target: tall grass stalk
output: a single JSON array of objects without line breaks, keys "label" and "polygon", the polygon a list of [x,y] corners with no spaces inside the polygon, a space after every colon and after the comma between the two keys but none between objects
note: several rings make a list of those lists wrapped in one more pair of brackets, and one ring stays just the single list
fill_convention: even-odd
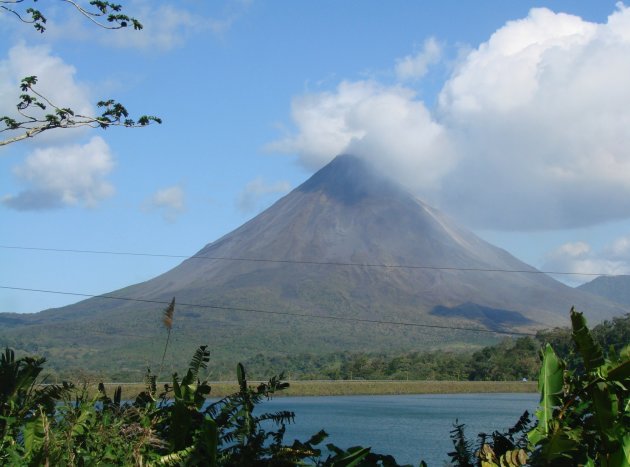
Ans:
[{"label": "tall grass stalk", "polygon": [[162,374],[163,366],[170,339],[173,323],[175,307],[175,298],[174,296],[170,303],[164,311],[163,316],[163,323],[167,331],[167,336],[161,361],[158,374],[158,378]]}]

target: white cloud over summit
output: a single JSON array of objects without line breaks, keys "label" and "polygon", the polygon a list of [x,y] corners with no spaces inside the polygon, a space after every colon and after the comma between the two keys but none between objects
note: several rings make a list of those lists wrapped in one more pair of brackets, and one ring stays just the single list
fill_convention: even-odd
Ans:
[{"label": "white cloud over summit", "polygon": [[434,121],[430,113],[423,103],[416,99],[416,93],[409,88],[398,86],[387,86],[371,81],[342,82],[335,91],[302,96],[294,100],[292,106],[292,117],[298,129],[297,134],[271,144],[267,149],[289,153],[297,153],[302,163],[311,169],[319,168],[338,154],[347,153],[359,155],[369,160],[382,170],[396,171],[405,183],[413,185],[419,184],[431,188],[438,188],[440,180],[454,167],[455,157],[443,126]]},{"label": "white cloud over summit", "polygon": [[[339,153],[350,152],[365,157],[396,176],[423,197],[475,228],[516,230],[570,228],[630,217],[630,89],[626,82],[630,73],[630,10],[620,3],[604,24],[589,23],[581,18],[540,8],[532,9],[526,18],[507,23],[482,44],[465,55],[443,87],[436,109],[430,111],[411,87],[370,81],[342,82],[334,91],[296,97],[291,105],[296,132],[270,145],[271,150],[297,154],[304,165],[317,169]],[[413,76],[413,56],[397,61],[398,77]],[[416,74],[421,75],[429,64],[426,43]]]}]

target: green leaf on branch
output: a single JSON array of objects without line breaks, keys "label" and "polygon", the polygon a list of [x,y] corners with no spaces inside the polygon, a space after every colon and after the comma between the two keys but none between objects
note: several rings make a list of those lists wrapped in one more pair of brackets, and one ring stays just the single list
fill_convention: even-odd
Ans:
[{"label": "green leaf on branch", "polygon": [[538,418],[543,427],[544,432],[547,433],[547,427],[553,416],[553,412],[561,403],[561,398],[564,381],[563,377],[565,365],[557,356],[551,346],[547,344],[543,352],[543,358],[538,385],[541,396],[540,401],[540,409],[537,413]]},{"label": "green leaf on branch", "polygon": [[604,358],[602,348],[596,343],[587,327],[586,319],[584,318],[583,314],[572,308],[570,314],[573,332],[572,331],[573,338],[584,363],[585,368],[588,372],[592,372],[604,364]]}]

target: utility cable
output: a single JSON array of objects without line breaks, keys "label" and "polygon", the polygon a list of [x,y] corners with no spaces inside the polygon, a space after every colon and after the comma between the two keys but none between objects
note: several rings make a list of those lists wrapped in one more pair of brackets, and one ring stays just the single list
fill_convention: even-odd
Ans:
[{"label": "utility cable", "polygon": [[128,252],[97,250],[89,250],[31,247],[0,245],[0,249],[5,249],[39,251],[70,253],[127,256],[156,257],[178,259],[195,259],[268,263],[291,264],[319,265],[324,266],[381,268],[419,270],[453,271],[474,272],[486,272],[538,274],[586,276],[607,276],[610,274],[600,273],[568,272],[564,271],[543,271],[535,269],[518,269],[449,267],[389,264],[344,262],[277,259],[230,257],[198,255],[189,256],[183,255],[161,254],[134,252]]},{"label": "utility cable", "polygon": [[[504,331],[465,327],[437,325],[410,322],[373,319],[344,317],[332,315],[318,315],[314,314],[283,311],[277,311],[248,308],[202,304],[183,303],[179,302],[177,306],[196,308],[264,314],[330,320],[381,325],[390,325],[423,328],[451,330],[509,335],[526,336],[536,336],[535,333]],[[168,305],[171,301],[145,299],[107,295],[97,295],[73,292],[6,286],[0,284],[0,289],[30,292],[34,292],[74,296],[88,298],[100,298],[124,301]]]}]

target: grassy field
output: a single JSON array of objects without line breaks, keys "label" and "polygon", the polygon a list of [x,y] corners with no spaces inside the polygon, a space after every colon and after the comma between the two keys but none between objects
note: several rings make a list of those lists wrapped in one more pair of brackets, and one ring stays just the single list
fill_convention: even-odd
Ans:
[{"label": "grassy field", "polygon": [[[537,382],[505,381],[362,381],[358,380],[318,381],[299,381],[289,381],[290,385],[289,389],[281,392],[277,396],[328,396],[351,395],[383,395],[416,394],[496,393],[510,393],[537,392]],[[237,382],[217,382],[211,383],[212,390],[211,397],[222,397],[238,390]],[[134,397],[145,387],[139,383],[121,384],[123,391],[123,398],[128,399]],[[112,395],[118,383],[105,383],[108,394]],[[250,386],[257,383],[250,382]]]}]

